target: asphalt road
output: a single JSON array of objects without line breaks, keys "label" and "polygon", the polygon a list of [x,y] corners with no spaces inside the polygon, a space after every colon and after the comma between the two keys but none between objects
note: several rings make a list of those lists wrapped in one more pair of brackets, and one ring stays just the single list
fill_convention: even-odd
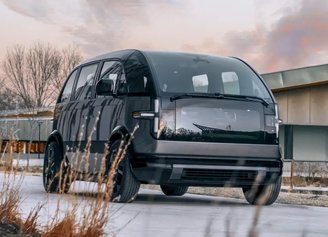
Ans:
[{"label": "asphalt road", "polygon": [[[231,198],[222,198],[188,194],[182,197],[167,197],[157,191],[142,189],[134,203],[124,204],[112,203],[110,209],[110,215],[106,229],[106,234],[110,236],[114,235],[120,237],[142,237],[197,236],[233,236],[237,237],[248,236],[256,211],[256,207],[248,205],[245,201]],[[261,208],[257,228],[259,234],[258,237],[267,236],[281,237],[286,236],[293,236],[297,237],[306,236],[317,236],[328,237],[328,208],[278,204]],[[33,176],[26,176],[22,188],[22,194],[21,212],[26,216],[31,209],[40,203],[46,203],[40,214],[41,225],[47,223],[53,216],[58,206],[61,211],[67,210],[73,201],[82,202],[83,196],[70,194],[62,195],[52,194],[48,195],[43,190],[41,177]],[[89,183],[78,182],[76,192],[82,194],[95,191]],[[4,175],[0,175],[1,180]],[[87,198],[92,201],[92,197]]]}]

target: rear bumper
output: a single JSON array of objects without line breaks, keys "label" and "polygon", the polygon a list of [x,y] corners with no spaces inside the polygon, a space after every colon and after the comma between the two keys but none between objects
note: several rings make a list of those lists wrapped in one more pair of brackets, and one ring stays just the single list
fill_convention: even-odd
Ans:
[{"label": "rear bumper", "polygon": [[132,163],[132,168],[137,178],[143,183],[166,184],[182,184],[192,186],[221,186],[244,187],[253,185],[256,177],[261,174],[262,179],[261,183],[271,183],[281,176],[283,164],[278,145],[240,144],[207,143],[193,142],[185,142],[157,141],[155,145],[148,146],[142,153],[136,153]]}]

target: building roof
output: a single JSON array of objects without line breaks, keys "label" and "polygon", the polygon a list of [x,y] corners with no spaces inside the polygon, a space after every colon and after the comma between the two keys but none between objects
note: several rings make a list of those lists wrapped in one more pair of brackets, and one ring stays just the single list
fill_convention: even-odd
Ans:
[{"label": "building roof", "polygon": [[324,84],[328,84],[328,63],[323,65],[312,66],[301,68],[288,70],[270,73],[261,75],[267,84],[273,92],[276,92],[290,90],[298,88],[302,88],[310,86],[320,85]]}]

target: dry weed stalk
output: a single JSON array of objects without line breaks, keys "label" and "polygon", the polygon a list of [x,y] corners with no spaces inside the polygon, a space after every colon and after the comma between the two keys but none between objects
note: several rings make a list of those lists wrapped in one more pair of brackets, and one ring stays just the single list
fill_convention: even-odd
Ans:
[{"label": "dry weed stalk", "polygon": [[[42,236],[49,237],[59,236],[66,237],[93,237],[102,236],[104,232],[103,228],[107,222],[109,213],[109,203],[111,199],[117,170],[120,163],[124,158],[128,148],[131,143],[135,133],[139,126],[137,124],[129,137],[122,137],[118,151],[113,160],[108,174],[106,174],[106,168],[107,164],[106,160],[109,154],[109,148],[107,144],[101,162],[101,167],[98,173],[97,191],[96,200],[89,202],[85,200],[85,205],[81,215],[81,219],[78,220],[77,209],[78,205],[76,201],[69,209],[61,220],[57,220],[60,210],[60,205],[58,200],[55,216],[42,232]],[[38,225],[38,221],[39,214],[44,205],[39,205],[30,212],[26,220],[22,220],[19,211],[21,185],[23,181],[23,176],[18,176],[13,166],[13,162],[9,162],[5,164],[7,171],[4,176],[0,198],[0,220],[19,227],[22,233],[34,235],[39,234]],[[89,160],[91,144],[91,138],[96,128],[95,125],[88,138],[86,149],[81,160],[78,150],[75,155],[77,163],[75,167],[81,167],[84,160],[86,170],[89,171]],[[63,177],[58,174],[59,178],[59,184],[65,184],[67,180],[72,184],[77,178],[76,173],[71,168]],[[62,161],[59,172],[63,172],[67,168],[65,163]],[[64,186],[60,185],[60,192],[64,192]],[[105,191],[103,192],[102,186],[105,180]],[[82,139],[83,133],[80,133],[80,145]],[[84,177],[84,180],[90,181],[88,177]],[[12,161],[12,151],[9,157]]]},{"label": "dry weed stalk", "polygon": [[231,216],[230,215],[226,218],[225,222],[226,230],[226,237],[234,237],[234,233],[231,229],[231,224],[230,220]]},{"label": "dry weed stalk", "polygon": [[19,207],[20,197],[18,188],[13,188],[8,185],[6,189],[1,192],[0,209],[0,219],[1,221],[9,224],[13,224],[19,226],[23,223],[22,222],[20,218],[19,210],[18,212]]},{"label": "dry weed stalk", "polygon": [[[265,198],[265,195],[262,195],[259,199],[259,201],[255,204],[257,204],[251,227],[248,233],[248,237],[258,237],[258,232],[257,228],[260,215],[261,209],[263,205],[267,199],[267,195]],[[258,192],[259,186],[259,185],[262,181],[264,177],[264,174],[259,173],[256,177],[256,178],[252,186],[251,190],[254,196]]]},{"label": "dry weed stalk", "polygon": [[6,144],[2,153],[0,161],[1,161],[1,163],[0,165],[5,169],[3,170],[7,171],[7,172],[12,170],[13,168],[13,154],[11,148],[13,146],[14,142],[13,140],[9,140]]},{"label": "dry weed stalk", "polygon": [[[265,204],[269,198],[269,193],[267,190],[271,187],[267,186],[260,196],[256,204],[257,205],[256,207],[255,214],[253,218],[252,225],[249,231],[248,236],[249,237],[257,237],[259,236],[257,228],[259,220],[260,220],[260,215],[262,208]],[[252,187],[252,190],[255,194],[258,190],[260,182],[261,183],[265,176],[265,174],[258,174]],[[270,179],[269,183],[272,183],[276,178],[276,176],[272,176]]]},{"label": "dry weed stalk", "polygon": [[59,237],[57,236],[64,237],[72,237],[77,236],[76,233],[77,226],[76,213],[76,205],[73,205],[73,206],[70,211],[67,211],[62,219],[56,219],[59,215],[60,209],[60,205],[58,200],[57,204],[57,208],[56,210],[53,218],[48,226],[46,226],[42,234],[42,237]]},{"label": "dry weed stalk", "polygon": [[[112,198],[112,192],[115,185],[115,176],[120,163],[124,158],[129,147],[139,126],[137,124],[130,135],[127,137],[122,137],[119,148],[111,164],[108,174],[106,174],[106,166],[108,165],[106,161],[108,157],[110,148],[108,144],[106,144],[102,158],[99,172],[97,174],[97,192],[95,200],[83,200],[83,207],[80,220],[77,217],[77,209],[78,205],[76,200],[74,205],[66,212],[64,217],[61,220],[53,219],[51,223],[47,226],[45,231],[42,236],[49,237],[59,236],[64,237],[94,237],[103,236],[104,232],[104,227],[108,221],[109,213],[109,205]],[[96,126],[95,125],[88,138],[86,149],[84,154],[79,154],[78,152],[74,155],[75,161],[75,167],[82,167],[82,160],[86,165],[86,171],[89,171],[89,163],[91,144],[91,138]],[[77,180],[78,177],[72,169],[63,176],[64,182],[58,182],[65,185],[67,180],[71,183]],[[80,176],[85,181],[90,181],[90,177],[84,174],[84,177]],[[58,201],[57,206],[57,210],[55,216],[59,215],[60,206]],[[62,172],[65,167],[62,161],[59,173]],[[65,187],[61,186],[60,189],[62,193]],[[83,134],[82,132],[79,137],[82,138]],[[105,191],[103,188],[103,183],[105,186]],[[79,200],[79,206],[81,206],[81,202]],[[62,177],[58,174],[60,179]],[[95,166],[97,161],[95,160]],[[80,159],[78,158],[82,155]]]},{"label": "dry weed stalk", "polygon": [[31,234],[31,235],[39,232],[38,226],[38,222],[39,214],[44,205],[44,204],[40,205],[39,205],[30,212],[26,220],[22,223],[21,228],[22,232],[26,234]]},{"label": "dry weed stalk", "polygon": [[76,222],[75,215],[71,214],[67,214],[69,215],[65,215],[65,216],[62,220],[58,222],[48,230],[42,234],[42,237],[59,237],[57,236],[66,237],[73,237],[78,235],[72,234],[75,232],[71,230],[76,228],[74,228]]},{"label": "dry weed stalk", "polygon": [[93,201],[90,207],[89,205],[89,211],[83,215],[83,219],[81,223],[79,236],[91,237],[92,236],[101,236],[103,233],[103,228],[107,222],[109,213],[109,203],[112,198],[112,193],[115,183],[115,177],[120,163],[124,159],[129,146],[134,138],[135,133],[139,127],[137,124],[130,135],[127,139],[122,137],[119,149],[112,162],[107,179],[105,176],[106,164],[106,160],[109,151],[109,147],[107,145],[104,153],[102,161],[102,166],[99,174],[98,175],[98,191],[101,190],[102,180],[106,180],[105,184],[106,188],[104,193],[98,192],[95,203]]},{"label": "dry weed stalk", "polygon": [[94,125],[89,135],[88,136],[87,142],[86,144],[85,151],[82,157],[82,161],[84,161],[85,165],[85,172],[86,176],[84,177],[84,181],[89,181],[89,176],[88,178],[89,170],[90,153],[91,147],[92,137],[97,128],[98,120],[99,122],[100,111],[98,111],[97,117],[96,117]]},{"label": "dry weed stalk", "polygon": [[115,178],[119,165],[125,157],[127,151],[134,137],[135,132],[136,132],[139,127],[138,123],[134,128],[132,132],[126,141],[126,138],[121,138],[121,142],[118,150],[112,162],[108,177],[107,176],[106,187],[106,193],[105,200],[110,200],[115,183]]},{"label": "dry weed stalk", "polygon": [[[19,207],[21,200],[20,192],[21,190],[21,186],[24,180],[23,174],[18,175],[17,170],[13,168],[13,163],[6,163],[11,166],[6,167],[5,172],[1,174],[0,203],[0,221],[5,224],[10,226],[14,226],[16,230],[20,233],[24,234],[28,234],[32,236],[39,236],[39,233],[37,221],[41,209],[43,205],[40,205],[36,208],[30,212],[26,220],[23,219],[19,211]],[[12,157],[13,153],[9,153],[9,157],[13,158]]]}]

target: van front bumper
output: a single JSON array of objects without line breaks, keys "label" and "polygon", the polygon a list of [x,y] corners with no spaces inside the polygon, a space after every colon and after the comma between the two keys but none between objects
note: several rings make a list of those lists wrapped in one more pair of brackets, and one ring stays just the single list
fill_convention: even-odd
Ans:
[{"label": "van front bumper", "polygon": [[283,164],[280,152],[278,145],[254,144],[213,143],[195,142],[165,141],[157,141],[147,146],[140,146],[136,149],[135,156],[131,163],[133,171],[136,176],[142,183],[163,184],[170,184],[194,186],[217,186],[246,187],[254,185],[256,177],[260,177],[258,184],[266,184],[271,183],[281,176]]}]

